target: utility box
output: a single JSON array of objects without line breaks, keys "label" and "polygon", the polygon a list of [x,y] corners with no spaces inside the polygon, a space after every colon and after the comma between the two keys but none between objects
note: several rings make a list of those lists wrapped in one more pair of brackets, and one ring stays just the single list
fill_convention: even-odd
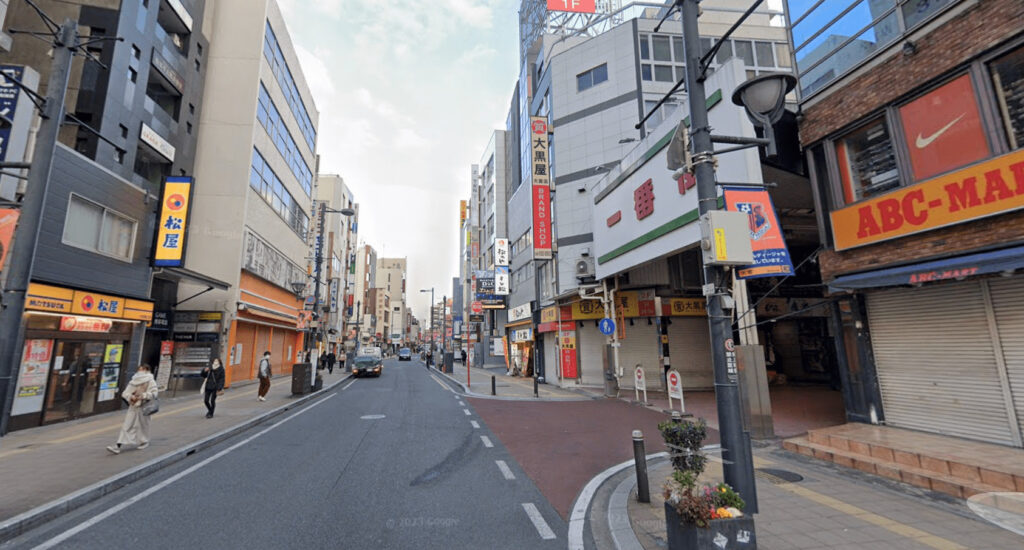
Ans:
[{"label": "utility box", "polygon": [[704,265],[727,266],[738,266],[749,265],[753,263],[753,255],[750,236],[750,228],[749,215],[742,212],[732,212],[720,210],[708,212],[701,216],[700,223],[702,240],[701,245]]}]

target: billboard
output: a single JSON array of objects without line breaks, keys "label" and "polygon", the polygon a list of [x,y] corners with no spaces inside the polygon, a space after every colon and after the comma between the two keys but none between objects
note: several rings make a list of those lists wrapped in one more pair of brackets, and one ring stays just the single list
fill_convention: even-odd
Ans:
[{"label": "billboard", "polygon": [[748,215],[751,243],[754,261],[753,265],[736,268],[736,275],[740,278],[751,278],[794,275],[794,270],[778,218],[769,195],[767,191],[744,188],[724,188],[726,210],[745,213]]},{"label": "billboard", "polygon": [[551,182],[549,171],[549,148],[547,119],[543,117],[531,117],[530,134],[531,145],[532,177],[533,248],[535,259],[552,259],[551,198],[550,194]]}]

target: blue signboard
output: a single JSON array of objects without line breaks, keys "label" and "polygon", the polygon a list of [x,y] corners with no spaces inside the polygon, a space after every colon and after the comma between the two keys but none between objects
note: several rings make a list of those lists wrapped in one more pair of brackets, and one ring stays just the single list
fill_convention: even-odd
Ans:
[{"label": "blue signboard", "polygon": [[601,333],[607,336],[613,334],[616,327],[615,323],[612,319],[608,318],[603,318],[599,323],[599,329]]},{"label": "blue signboard", "polygon": [[[23,75],[23,66],[1,65],[0,72],[5,76],[0,78],[0,117],[9,121],[13,121],[20,92],[19,88],[6,77],[10,76],[20,82]],[[11,135],[11,124],[3,121],[0,125],[0,162],[5,161]]]}]

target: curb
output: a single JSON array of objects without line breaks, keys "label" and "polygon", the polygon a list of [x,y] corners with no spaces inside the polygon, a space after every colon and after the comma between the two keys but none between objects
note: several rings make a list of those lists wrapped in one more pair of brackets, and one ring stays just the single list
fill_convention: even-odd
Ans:
[{"label": "curb", "polygon": [[0,543],[4,543],[38,526],[53,520],[147,476],[244,431],[323,395],[343,382],[351,378],[350,374],[329,386],[262,414],[144,463],[111,477],[29,510],[0,523]]},{"label": "curb", "polygon": [[462,393],[469,397],[484,399],[510,401],[543,402],[582,402],[588,400],[597,400],[597,397],[585,396],[587,399],[572,398],[566,397],[543,397],[524,397],[494,396],[487,394],[483,394],[472,391],[465,384],[444,372],[432,368],[431,370],[443,376],[447,379],[461,388]]}]

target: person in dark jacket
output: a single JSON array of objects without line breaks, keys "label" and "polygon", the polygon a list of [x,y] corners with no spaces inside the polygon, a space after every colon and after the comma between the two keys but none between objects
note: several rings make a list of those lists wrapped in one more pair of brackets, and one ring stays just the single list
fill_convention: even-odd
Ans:
[{"label": "person in dark jacket", "polygon": [[204,385],[205,389],[204,394],[204,403],[208,411],[205,418],[213,418],[216,402],[216,397],[222,393],[225,383],[225,370],[219,358],[214,358],[210,367],[204,368],[201,374],[206,380]]},{"label": "person in dark jacket", "polygon": [[337,358],[333,349],[333,347],[330,352],[327,356],[327,369],[329,374],[333,374],[333,371]]}]

